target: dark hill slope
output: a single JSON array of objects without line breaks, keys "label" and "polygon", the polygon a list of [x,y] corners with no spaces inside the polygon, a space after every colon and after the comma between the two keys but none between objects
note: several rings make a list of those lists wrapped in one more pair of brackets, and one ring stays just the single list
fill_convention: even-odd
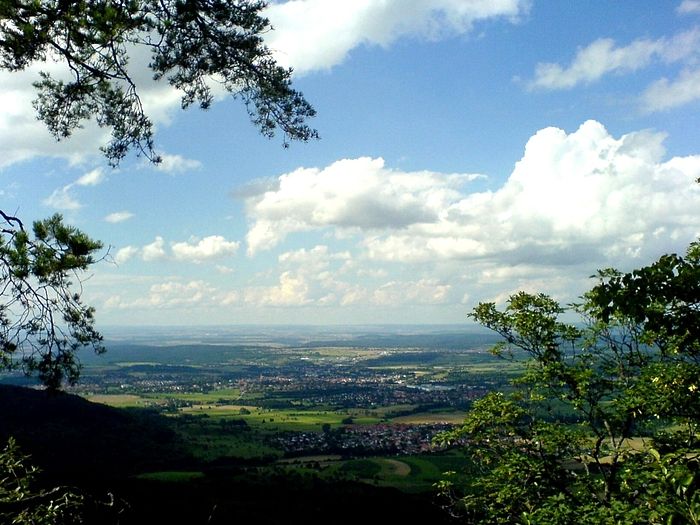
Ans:
[{"label": "dark hill slope", "polygon": [[167,426],[162,417],[148,411],[121,410],[90,402],[77,396],[63,393],[50,394],[45,391],[15,386],[0,385],[0,442],[5,443],[10,436],[14,436],[23,451],[33,456],[32,462],[58,479],[68,481],[75,480],[86,481],[92,479],[106,480],[119,478],[146,470],[155,469],[166,462],[170,464],[188,461],[177,445],[175,435]]},{"label": "dark hill slope", "polygon": [[163,523],[170,525],[227,525],[234,524],[279,525],[378,525],[404,524],[447,525],[455,522],[426,495],[407,494],[394,489],[347,481],[327,482],[316,479],[303,479],[293,476],[283,476],[247,483],[240,481],[216,481],[210,478],[189,484],[179,483],[156,483],[137,480],[120,492],[129,503],[129,508],[123,515],[120,525],[150,525]]}]

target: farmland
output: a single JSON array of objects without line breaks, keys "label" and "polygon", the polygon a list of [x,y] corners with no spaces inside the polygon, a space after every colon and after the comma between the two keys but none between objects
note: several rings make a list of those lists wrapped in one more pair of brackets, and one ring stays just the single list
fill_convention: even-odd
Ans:
[{"label": "farmland", "polygon": [[82,380],[72,391],[90,401],[129,411],[148,411],[163,415],[187,451],[203,470],[169,470],[141,473],[141,479],[168,483],[198,480],[210,465],[246,465],[245,476],[291,471],[322,479],[347,479],[375,485],[396,487],[408,491],[428,491],[444,471],[463,468],[464,459],[455,451],[438,451],[432,444],[433,436],[460,423],[473,399],[496,387],[503,387],[519,368],[488,354],[492,340],[487,335],[456,330],[404,333],[394,329],[347,332],[308,332],[290,329],[287,333],[137,334],[108,341],[107,355],[85,357]]}]

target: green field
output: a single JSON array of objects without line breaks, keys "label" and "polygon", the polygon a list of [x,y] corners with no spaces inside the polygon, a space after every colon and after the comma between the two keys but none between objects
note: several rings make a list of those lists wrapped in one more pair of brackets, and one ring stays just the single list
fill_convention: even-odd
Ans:
[{"label": "green field", "polygon": [[336,462],[327,467],[326,476],[337,473],[362,481],[376,485],[395,487],[407,492],[424,492],[433,490],[433,485],[444,477],[443,473],[449,471],[468,472],[469,462],[461,453],[453,452],[447,454],[436,454],[412,456],[382,457],[356,459]]},{"label": "green field", "polygon": [[157,398],[153,399],[139,395],[131,394],[97,394],[84,396],[91,402],[103,404],[119,408],[125,408],[144,407],[151,406],[155,404],[163,404],[163,401]]},{"label": "green field", "polygon": [[413,414],[391,418],[391,422],[397,424],[426,424],[437,423],[462,424],[466,416],[466,412],[459,411],[447,412],[421,412]]},{"label": "green field", "polygon": [[139,479],[143,479],[155,481],[170,482],[189,482],[196,479],[204,478],[204,473],[199,471],[160,471],[145,473],[135,476]]}]

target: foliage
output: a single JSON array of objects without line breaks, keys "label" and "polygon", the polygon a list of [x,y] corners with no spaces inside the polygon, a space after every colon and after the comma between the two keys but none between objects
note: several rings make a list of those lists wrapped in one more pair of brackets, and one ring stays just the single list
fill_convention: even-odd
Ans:
[{"label": "foliage", "polygon": [[218,85],[245,103],[252,121],[265,136],[272,137],[278,128],[287,139],[307,141],[318,136],[305,122],[316,113],[302,95],[291,87],[291,70],[278,66],[261,37],[270,29],[269,21],[260,14],[266,2],[258,0],[2,0],[0,4],[0,68],[10,71],[21,71],[35,63],[50,60],[67,64],[70,80],[57,79],[44,71],[35,86],[39,92],[35,104],[38,116],[57,139],[66,138],[86,120],[94,117],[99,126],[111,128],[111,139],[103,151],[114,166],[133,148],[155,161],[152,122],[145,112],[137,87],[137,74],[130,70],[130,59],[150,53],[149,72],[155,80],[163,79],[182,92],[181,105],[185,108],[195,103],[205,110],[213,101],[213,86]]},{"label": "foliage", "polygon": [[0,451],[0,522],[15,525],[40,525],[69,524],[84,523],[81,516],[84,503],[84,497],[75,491],[65,487],[55,487],[49,490],[40,489],[36,487],[36,478],[39,472],[37,468],[29,464],[29,457],[22,454],[14,440],[11,437],[4,449]]},{"label": "foliage", "polygon": [[76,353],[81,347],[91,347],[98,353],[103,351],[102,337],[94,327],[94,309],[82,303],[79,274],[87,269],[94,261],[93,254],[103,246],[79,230],[64,224],[60,214],[34,223],[32,234],[26,231],[21,221],[0,211],[2,215],[2,226],[0,238],[0,368],[10,369],[20,367],[28,374],[36,373],[43,384],[52,390],[59,389],[64,379],[73,384],[79,376],[80,366]]},{"label": "foliage", "polygon": [[586,321],[583,325],[572,325],[559,320],[566,310],[547,295],[513,294],[502,311],[492,303],[479,304],[470,316],[504,338],[493,350],[506,358],[526,361],[527,371],[515,381],[511,393],[492,393],[475,403],[461,428],[440,436],[441,443],[465,443],[481,470],[469,487],[459,487],[447,477],[438,486],[470,523],[572,524],[577,523],[666,524],[699,523],[700,513],[698,424],[700,419],[700,245],[692,243],[685,257],[667,254],[649,266],[624,274],[611,269],[598,272],[598,284],[584,296],[582,304],[571,307]]}]

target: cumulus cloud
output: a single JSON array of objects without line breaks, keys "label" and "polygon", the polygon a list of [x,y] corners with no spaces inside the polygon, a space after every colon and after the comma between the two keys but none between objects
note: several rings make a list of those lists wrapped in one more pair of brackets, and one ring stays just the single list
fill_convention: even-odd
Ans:
[{"label": "cumulus cloud", "polygon": [[[140,248],[131,246],[124,248],[118,252],[115,260],[120,257],[121,252],[125,251],[121,257],[124,262],[136,255],[140,254],[142,260],[149,262],[171,258],[175,260],[196,263],[200,263],[225,257],[235,255],[240,245],[237,241],[228,241],[223,236],[213,235],[202,238],[193,237],[184,242],[172,242],[167,247],[165,239],[161,236],[157,236],[154,241]],[[216,269],[221,273],[230,273],[232,269],[219,265]]]},{"label": "cumulus cloud", "polygon": [[149,244],[144,246],[141,250],[141,256],[144,261],[153,261],[165,258],[166,257],[166,253],[164,248],[165,244],[164,240],[161,236],[157,236],[153,242]]},{"label": "cumulus cloud", "polygon": [[104,217],[104,220],[109,223],[118,223],[123,222],[133,217],[134,215],[133,213],[125,210],[123,211],[115,212],[111,213]]},{"label": "cumulus cloud", "polygon": [[[22,72],[0,72],[0,168],[39,156],[61,158],[75,164],[100,155],[99,148],[109,140],[110,129],[101,128],[93,121],[84,122],[83,127],[75,130],[70,138],[57,141],[47,130],[44,124],[38,121],[32,102],[37,95],[32,84],[39,80],[39,71],[49,72],[55,79],[68,80],[73,77],[64,63],[48,60],[32,65]],[[180,106],[181,93],[165,82],[155,81],[148,65],[151,59],[149,49],[136,48],[129,50],[130,59],[129,63],[130,73],[138,87],[141,101],[148,115],[157,126],[169,123]],[[167,165],[172,167],[185,166],[191,170],[193,161],[175,158]]]},{"label": "cumulus cloud", "polygon": [[294,0],[271,4],[265,11],[275,29],[265,39],[280,63],[294,68],[298,75],[315,70],[327,69],[342,62],[351,50],[361,45],[374,45],[387,46],[402,36],[413,35],[434,39],[446,35],[460,34],[470,31],[475,22],[496,18],[514,20],[527,11],[529,0],[478,0],[466,2],[462,0],[391,0],[379,2],[372,0],[357,0],[350,2],[328,2],[324,0]]},{"label": "cumulus cloud", "polygon": [[332,294],[338,285],[330,269],[334,261],[344,260],[350,255],[345,253],[339,254],[331,253],[326,245],[318,245],[310,249],[303,248],[298,250],[282,253],[278,258],[282,270],[276,283],[268,286],[251,286],[244,290],[243,299],[246,304],[258,306],[298,306],[323,303],[325,298]]},{"label": "cumulus cloud", "polygon": [[432,172],[402,172],[386,168],[383,158],[359,158],[338,161],[323,169],[305,168],[280,176],[277,189],[248,197],[246,201],[248,214],[255,222],[247,234],[248,252],[251,256],[260,250],[272,248],[291,233],[332,226],[344,229],[361,229],[366,230],[407,227],[412,224],[434,222],[444,206],[458,198],[461,186],[479,176],[472,174],[440,174]]},{"label": "cumulus cloud", "polygon": [[130,310],[136,308],[162,309],[203,306],[213,305],[211,299],[216,297],[216,289],[210,284],[201,280],[194,280],[187,282],[174,281],[170,280],[152,285],[145,296],[134,299],[125,298],[121,295],[114,295],[104,301],[104,309],[115,309]]},{"label": "cumulus cloud", "polygon": [[434,279],[424,279],[416,281],[391,281],[381,286],[374,291],[372,297],[372,303],[384,306],[393,306],[405,304],[442,304],[448,301],[450,292],[452,285],[440,282]]},{"label": "cumulus cloud", "polygon": [[452,297],[453,286],[435,278],[419,278],[411,280],[385,279],[386,273],[376,270],[368,279],[363,279],[363,273],[370,261],[363,261],[361,265],[355,265],[351,254],[346,251],[333,252],[325,245],[318,245],[309,249],[304,248],[284,253],[278,257],[281,271],[276,283],[268,286],[255,286],[246,288],[243,292],[242,299],[245,304],[257,307],[335,306],[366,305],[370,306],[397,307],[446,304]]},{"label": "cumulus cloud", "polygon": [[168,154],[162,154],[160,163],[156,165],[156,169],[160,171],[173,174],[196,170],[201,168],[202,165],[200,161],[186,158],[180,155]]},{"label": "cumulus cloud", "polygon": [[222,236],[214,235],[199,239],[193,238],[188,242],[180,242],[172,244],[171,248],[174,258],[178,260],[186,260],[198,263],[207,260],[235,254],[239,247],[239,242],[228,241]]},{"label": "cumulus cloud", "polygon": [[313,302],[309,296],[309,286],[304,276],[299,275],[295,275],[291,272],[283,272],[279,278],[279,284],[267,287],[252,287],[245,290],[244,297],[244,301],[249,304],[254,304],[258,306],[301,306]]},{"label": "cumulus cloud", "polygon": [[328,246],[322,245],[318,245],[310,249],[302,248],[298,250],[283,253],[277,258],[282,265],[297,265],[304,268],[308,272],[315,273],[327,267],[333,261],[347,261],[351,259],[351,254],[346,251],[334,253],[330,252]]},{"label": "cumulus cloud", "polygon": [[595,264],[626,261],[639,256],[659,253],[668,239],[693,239],[699,232],[694,210],[700,205],[700,190],[694,182],[700,173],[700,156],[676,158],[663,162],[663,135],[646,131],[628,134],[616,139],[598,122],[588,121],[570,135],[556,127],[539,130],[527,143],[524,155],[503,187],[494,192],[473,193],[453,202],[434,224],[413,226],[401,231],[368,237],[364,242],[372,257],[391,260],[463,258],[468,259],[489,257],[521,264],[537,263],[564,266],[585,261]]},{"label": "cumulus cloud", "polygon": [[114,257],[115,264],[123,264],[137,255],[139,251],[138,248],[132,246],[128,246],[118,250]]},{"label": "cumulus cloud", "polygon": [[208,283],[200,280],[185,283],[175,282],[168,282],[155,285],[150,288],[151,293],[149,299],[150,304],[154,306],[176,306],[193,304],[201,302],[215,291]]},{"label": "cumulus cloud", "polygon": [[332,252],[327,245],[318,245],[308,249],[304,248],[283,253],[278,258],[280,273],[275,284],[248,287],[243,291],[242,300],[248,305],[260,307],[270,306],[281,307],[303,306],[313,304],[319,306],[346,304],[358,301],[367,297],[367,291],[356,283],[352,282],[352,275],[341,280],[340,275],[344,273],[348,262],[353,259],[348,251]]},{"label": "cumulus cloud", "polygon": [[670,240],[690,241],[700,233],[696,218],[700,203],[700,189],[694,181],[700,174],[700,156],[677,157],[664,161],[663,134],[641,131],[615,138],[598,122],[588,121],[572,134],[556,128],[544,128],[531,137],[520,160],[503,186],[490,192],[469,192],[465,183],[471,176],[431,173],[406,173],[386,168],[382,159],[343,160],[324,169],[301,169],[281,176],[278,189],[249,199],[247,210],[252,223],[247,237],[250,253],[270,248],[294,232],[326,229],[355,233],[368,259],[401,263],[452,261],[497,261],[502,265],[531,265],[560,268],[582,263],[588,268],[626,263],[642,256],[653,256],[667,250]]},{"label": "cumulus cloud", "polygon": [[696,28],[680,33],[671,38],[661,38],[656,40],[642,39],[636,40],[626,46],[620,47],[610,38],[599,39],[579,51],[569,66],[565,67],[555,63],[539,63],[536,67],[535,76],[529,86],[533,89],[567,89],[582,84],[593,83],[609,73],[627,73],[646,67],[654,61],[669,63],[680,61],[696,55],[700,41],[700,29]]}]

